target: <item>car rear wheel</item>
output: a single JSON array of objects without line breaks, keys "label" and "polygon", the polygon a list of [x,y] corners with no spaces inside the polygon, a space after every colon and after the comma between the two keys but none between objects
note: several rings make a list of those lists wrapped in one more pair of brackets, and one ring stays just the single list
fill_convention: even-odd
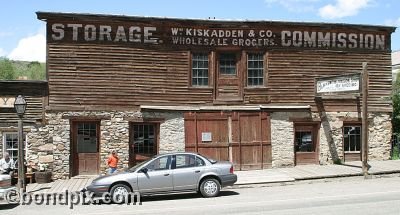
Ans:
[{"label": "car rear wheel", "polygon": [[207,178],[203,180],[200,186],[200,191],[203,197],[207,198],[212,197],[214,197],[218,195],[220,191],[221,186],[218,180],[217,180],[213,178]]},{"label": "car rear wheel", "polygon": [[129,198],[128,198],[131,192],[131,191],[130,187],[124,184],[117,184],[113,186],[110,191],[111,197],[112,202],[117,203],[123,203],[129,200]]}]

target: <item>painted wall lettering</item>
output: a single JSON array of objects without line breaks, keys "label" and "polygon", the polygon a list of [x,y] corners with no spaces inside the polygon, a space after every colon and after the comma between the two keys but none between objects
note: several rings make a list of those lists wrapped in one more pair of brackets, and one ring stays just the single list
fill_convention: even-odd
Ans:
[{"label": "painted wall lettering", "polygon": [[157,28],[152,26],[146,26],[142,27],[138,26],[118,26],[114,27],[109,25],[81,24],[68,24],[66,25],[58,23],[52,24],[50,35],[53,41],[61,41],[65,40],[70,41],[82,41],[89,42],[93,41],[116,42],[124,42],[141,43],[158,44],[159,39],[154,36],[153,33],[156,32]]},{"label": "painted wall lettering", "polygon": [[114,25],[93,23],[51,23],[49,28],[48,39],[54,42],[90,42],[113,43],[121,43],[139,45],[156,45],[173,47],[177,48],[194,47],[227,47],[260,48],[284,48],[307,49],[357,49],[386,51],[390,49],[390,34],[383,32],[364,32],[358,29],[346,29],[346,31],[333,28],[329,30],[317,27],[310,27],[306,30],[297,30],[298,26],[293,26],[296,30],[282,26],[278,27],[275,25],[271,26],[258,24],[257,28],[253,28],[249,25],[244,27],[238,25],[238,28],[229,27],[223,28],[220,24],[218,28],[213,28],[212,24],[207,25],[202,28],[197,28],[180,26],[175,21],[171,27],[166,22],[154,23],[153,26],[147,23],[135,22],[136,23]]}]

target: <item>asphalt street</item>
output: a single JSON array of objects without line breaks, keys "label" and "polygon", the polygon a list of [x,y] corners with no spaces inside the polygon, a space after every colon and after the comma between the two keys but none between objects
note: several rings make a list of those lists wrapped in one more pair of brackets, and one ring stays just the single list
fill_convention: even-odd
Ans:
[{"label": "asphalt street", "polygon": [[142,197],[142,205],[122,205],[112,204],[90,205],[75,205],[72,210],[66,205],[0,205],[0,215],[11,214],[20,215],[52,214],[56,215],[71,214],[100,215],[127,214],[210,214],[294,214],[329,214],[373,215],[380,214],[400,215],[400,177],[393,176],[385,178],[365,179],[361,177],[345,178],[326,181],[312,181],[283,186],[258,185],[234,189],[224,189],[220,197],[206,199],[194,194],[184,194],[165,196]]}]

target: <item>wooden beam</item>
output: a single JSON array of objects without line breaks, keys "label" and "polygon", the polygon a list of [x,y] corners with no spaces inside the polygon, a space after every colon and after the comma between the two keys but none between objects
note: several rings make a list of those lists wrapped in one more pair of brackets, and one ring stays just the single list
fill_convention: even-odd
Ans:
[{"label": "wooden beam", "polygon": [[362,117],[362,165],[363,175],[366,177],[368,174],[368,145],[369,147],[368,140],[368,75],[367,64],[365,61],[362,65]]}]

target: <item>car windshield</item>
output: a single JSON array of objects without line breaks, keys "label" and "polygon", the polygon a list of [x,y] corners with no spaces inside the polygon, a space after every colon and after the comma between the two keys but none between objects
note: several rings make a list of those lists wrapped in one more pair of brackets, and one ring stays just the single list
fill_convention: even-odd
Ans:
[{"label": "car windshield", "polygon": [[134,166],[127,170],[127,172],[132,172],[136,171],[138,167],[142,165],[144,163],[148,161],[148,160],[144,161],[138,163]]}]

